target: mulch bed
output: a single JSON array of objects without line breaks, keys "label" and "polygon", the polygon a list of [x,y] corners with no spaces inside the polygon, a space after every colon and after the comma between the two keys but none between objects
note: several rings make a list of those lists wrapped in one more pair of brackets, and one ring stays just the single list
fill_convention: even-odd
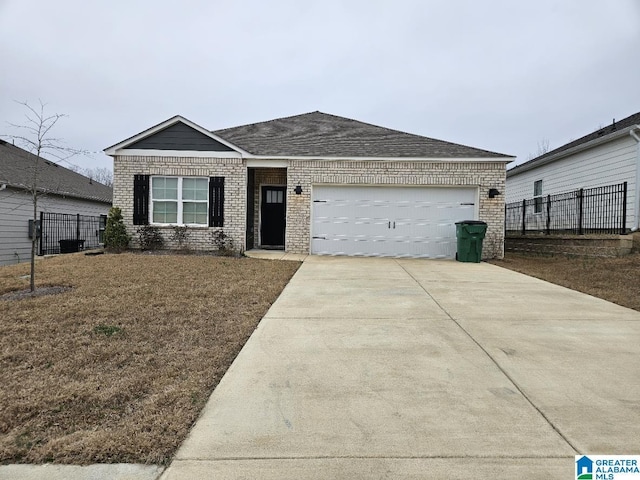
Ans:
[{"label": "mulch bed", "polygon": [[48,286],[46,287],[42,287],[36,288],[33,292],[29,289],[20,290],[6,293],[0,296],[0,301],[10,301],[21,300],[27,298],[31,298],[44,296],[51,295],[56,295],[71,290],[71,287],[61,286]]}]

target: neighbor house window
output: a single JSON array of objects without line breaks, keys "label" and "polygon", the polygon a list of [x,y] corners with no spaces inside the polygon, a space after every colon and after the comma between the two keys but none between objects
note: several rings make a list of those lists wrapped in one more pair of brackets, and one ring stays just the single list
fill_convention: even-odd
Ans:
[{"label": "neighbor house window", "polygon": [[538,180],[534,182],[534,213],[542,213],[542,205],[543,201],[542,192],[542,180]]},{"label": "neighbor house window", "polygon": [[151,188],[151,215],[152,223],[167,224],[196,225],[208,225],[208,200],[209,182],[208,178],[186,177],[152,177]]}]

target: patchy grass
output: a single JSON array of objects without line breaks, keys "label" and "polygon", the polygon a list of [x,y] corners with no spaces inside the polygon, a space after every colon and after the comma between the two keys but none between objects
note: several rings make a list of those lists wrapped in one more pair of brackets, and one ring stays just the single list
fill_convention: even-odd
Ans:
[{"label": "patchy grass", "polygon": [[[264,314],[300,265],[296,262],[282,262],[252,259],[199,256],[155,256],[131,254],[91,256],[72,254],[37,261],[36,285],[73,287],[59,294],[0,301],[0,463],[32,463],[53,462],[79,464],[129,462],[165,465],[184,439],[210,394]],[[0,294],[28,288],[28,264],[0,267]]]},{"label": "patchy grass", "polygon": [[524,256],[507,254],[504,260],[495,260],[491,263],[582,292],[640,311],[640,254],[635,254],[617,258],[575,257],[566,257],[556,256],[552,257]]}]

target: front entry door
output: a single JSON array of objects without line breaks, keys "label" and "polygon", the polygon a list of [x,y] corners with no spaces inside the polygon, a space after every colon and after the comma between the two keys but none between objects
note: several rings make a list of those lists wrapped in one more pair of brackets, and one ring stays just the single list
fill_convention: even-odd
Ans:
[{"label": "front entry door", "polygon": [[286,217],[286,187],[274,186],[263,186],[261,194],[261,245],[264,247],[277,247],[284,248]]}]

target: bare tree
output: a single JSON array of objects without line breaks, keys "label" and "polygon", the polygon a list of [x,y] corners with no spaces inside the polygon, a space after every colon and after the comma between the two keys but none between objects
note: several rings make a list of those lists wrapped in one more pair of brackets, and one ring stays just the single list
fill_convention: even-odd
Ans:
[{"label": "bare tree", "polygon": [[113,172],[108,168],[103,168],[99,167],[95,168],[83,168],[79,166],[75,165],[71,165],[67,168],[75,172],[83,175],[104,185],[109,186],[113,186]]},{"label": "bare tree", "polygon": [[104,185],[113,186],[113,173],[110,169],[98,167],[99,168],[91,169],[89,171],[88,177]]},{"label": "bare tree", "polygon": [[38,199],[44,193],[40,187],[39,171],[42,155],[46,154],[62,161],[82,152],[63,146],[61,140],[51,136],[51,132],[59,120],[67,115],[61,114],[51,114],[45,113],[45,104],[39,100],[39,107],[32,107],[27,101],[19,103],[25,107],[25,124],[8,124],[13,127],[20,130],[22,134],[6,136],[16,141],[23,149],[34,155],[25,158],[25,162],[31,162],[27,166],[30,177],[30,183],[23,188],[30,194],[33,208],[33,218],[34,232],[32,236],[31,253],[30,289],[33,293],[35,289],[35,259],[39,235],[36,234]]},{"label": "bare tree", "polygon": [[530,160],[538,157],[550,151],[549,144],[549,140],[545,138],[544,138],[537,142],[537,149],[535,153],[530,153],[528,156],[527,160]]}]

